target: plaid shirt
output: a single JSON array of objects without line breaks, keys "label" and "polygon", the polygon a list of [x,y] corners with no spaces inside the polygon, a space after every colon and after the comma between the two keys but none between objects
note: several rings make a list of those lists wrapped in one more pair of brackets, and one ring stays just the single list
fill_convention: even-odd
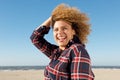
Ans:
[{"label": "plaid shirt", "polygon": [[59,49],[59,47],[48,42],[44,39],[44,35],[48,33],[50,28],[44,27],[46,26],[42,26],[36,30],[34,30],[34,31],[30,38],[31,38],[33,44],[48,57],[51,59],[51,60],[48,66],[47,65],[44,72],[45,78],[45,80],[94,80],[94,75],[91,68],[91,63],[89,55],[83,45],[81,44],[79,39],[75,36],[74,36],[73,40],[70,40],[70,41],[66,47],[66,49],[62,51],[62,50]]}]

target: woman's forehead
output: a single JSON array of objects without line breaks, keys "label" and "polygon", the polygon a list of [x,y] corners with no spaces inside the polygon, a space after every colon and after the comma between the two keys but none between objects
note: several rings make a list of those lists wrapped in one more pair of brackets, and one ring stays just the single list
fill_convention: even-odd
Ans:
[{"label": "woman's forehead", "polygon": [[60,27],[71,26],[68,22],[61,20],[57,21],[56,21],[54,25],[54,27]]}]

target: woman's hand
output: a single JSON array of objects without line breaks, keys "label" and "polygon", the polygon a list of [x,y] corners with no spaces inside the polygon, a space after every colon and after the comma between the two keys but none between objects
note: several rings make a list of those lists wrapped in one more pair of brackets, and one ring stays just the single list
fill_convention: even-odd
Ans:
[{"label": "woman's hand", "polygon": [[36,30],[37,30],[42,26],[50,27],[51,23],[51,15],[48,19],[43,22],[40,26],[35,29]]},{"label": "woman's hand", "polygon": [[40,25],[43,25],[47,27],[50,27],[51,23],[51,16]]}]

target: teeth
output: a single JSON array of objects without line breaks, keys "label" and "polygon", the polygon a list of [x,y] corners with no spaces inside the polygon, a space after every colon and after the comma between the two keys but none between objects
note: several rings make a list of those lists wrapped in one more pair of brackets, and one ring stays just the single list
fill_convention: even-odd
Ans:
[{"label": "teeth", "polygon": [[58,40],[63,41],[65,40],[65,37],[58,37]]},{"label": "teeth", "polygon": [[58,39],[64,39],[64,37],[60,38]]},{"label": "teeth", "polygon": [[65,37],[60,37],[57,39],[65,39]]}]

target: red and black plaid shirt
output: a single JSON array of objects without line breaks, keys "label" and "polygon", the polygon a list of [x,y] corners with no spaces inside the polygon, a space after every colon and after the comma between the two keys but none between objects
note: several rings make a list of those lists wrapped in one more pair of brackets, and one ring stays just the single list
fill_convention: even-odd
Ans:
[{"label": "red and black plaid shirt", "polygon": [[80,41],[76,36],[71,40],[70,41],[66,47],[66,49],[62,51],[62,50],[59,49],[59,47],[48,42],[44,39],[44,35],[48,33],[50,28],[44,27],[46,26],[41,26],[40,28],[34,31],[30,38],[31,38],[33,44],[41,51],[47,56],[48,56],[51,60],[48,66],[46,66],[44,74],[45,76],[45,80],[94,80],[94,75],[91,68],[91,63],[89,55],[84,47],[80,42]]}]

